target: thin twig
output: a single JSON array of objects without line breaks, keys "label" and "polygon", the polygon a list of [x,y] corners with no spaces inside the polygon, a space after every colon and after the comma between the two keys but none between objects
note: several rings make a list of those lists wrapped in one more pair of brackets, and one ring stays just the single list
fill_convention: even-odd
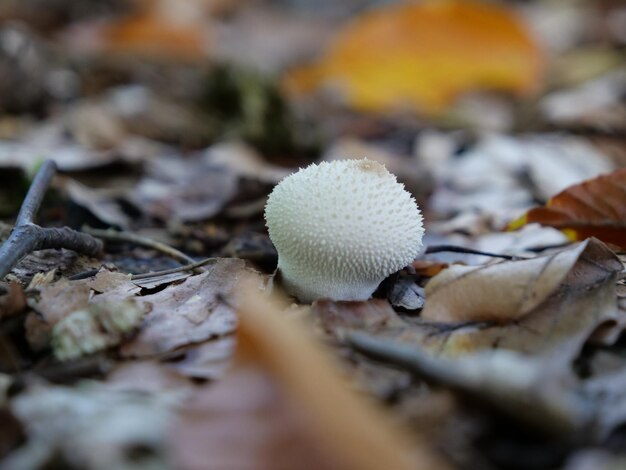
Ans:
[{"label": "thin twig", "polygon": [[496,254],[472,249],[460,246],[450,245],[434,245],[426,248],[424,254],[430,254],[444,252],[450,252],[477,255],[500,258],[507,260],[522,260],[527,258],[523,257],[501,254]]},{"label": "thin twig", "polygon": [[15,225],[18,226],[32,223],[45,195],[47,189],[56,171],[56,165],[54,161],[48,160],[42,166],[34,178],[24,201],[20,209]]},{"label": "thin twig", "polygon": [[190,270],[194,270],[202,266],[215,262],[218,258],[206,258],[206,259],[186,265],[175,268],[159,271],[132,275],[131,278],[133,280],[139,280],[148,279],[165,275],[173,274]]},{"label": "thin twig", "polygon": [[143,236],[128,232],[110,230],[102,230],[84,226],[82,229],[84,232],[101,239],[107,241],[132,243],[141,246],[151,248],[171,257],[183,263],[191,265],[197,262],[194,259],[182,252],[166,244]]},{"label": "thin twig", "polygon": [[56,228],[43,228],[33,222],[34,217],[39,208],[50,183],[56,171],[56,164],[49,159],[42,166],[35,177],[19,212],[16,224],[9,237],[0,248],[0,279],[10,272],[19,262],[24,257],[36,250],[65,248],[91,256],[97,255],[102,249],[102,243],[89,235],[73,230],[68,227]]}]

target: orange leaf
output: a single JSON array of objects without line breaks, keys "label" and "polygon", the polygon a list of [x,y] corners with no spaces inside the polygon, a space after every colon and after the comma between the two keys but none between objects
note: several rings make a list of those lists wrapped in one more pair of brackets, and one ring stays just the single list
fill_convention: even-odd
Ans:
[{"label": "orange leaf", "polygon": [[106,49],[110,52],[122,52],[126,54],[132,54],[147,55],[155,57],[177,57],[181,59],[197,59],[205,56],[204,36],[202,30],[196,25],[178,24],[170,22],[159,16],[148,13],[143,13],[125,19],[104,28],[103,37]]},{"label": "orange leaf", "polygon": [[133,59],[146,59],[160,61],[196,61],[205,60],[210,50],[212,36],[210,16],[214,10],[208,7],[205,0],[188,0],[182,3],[175,0],[138,0],[135,5],[133,12],[120,18],[114,18],[104,21],[79,23],[67,29],[66,34],[69,48],[79,53],[97,54],[104,53],[117,57],[129,57]]},{"label": "orange leaf", "polygon": [[509,229],[515,229],[528,223],[537,223],[557,228],[564,231],[569,237],[575,240],[582,240],[592,236],[623,249],[626,248],[626,167],[576,185],[571,186],[549,200],[545,206],[531,209],[521,218],[511,223]]},{"label": "orange leaf", "polygon": [[408,105],[424,112],[439,112],[460,94],[471,90],[488,88],[523,94],[531,92],[537,88],[542,66],[540,50],[520,23],[510,11],[492,4],[467,0],[429,1],[388,6],[364,14],[346,27],[339,35],[322,61],[315,65],[293,70],[285,78],[286,89],[296,95],[308,93],[323,86],[338,86],[349,104],[362,110],[383,111],[397,105]]}]

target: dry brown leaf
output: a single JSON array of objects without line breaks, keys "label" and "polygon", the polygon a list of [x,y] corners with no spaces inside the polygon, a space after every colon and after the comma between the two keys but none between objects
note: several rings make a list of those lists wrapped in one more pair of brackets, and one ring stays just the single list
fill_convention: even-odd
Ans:
[{"label": "dry brown leaf", "polygon": [[[577,355],[580,349],[597,327],[607,321],[612,322],[618,317],[615,284],[622,265],[612,251],[596,239],[590,239],[577,247],[543,258],[543,268],[552,272],[554,277],[543,281],[545,285],[537,285],[535,280],[545,278],[541,271],[536,271],[532,277],[522,270],[519,280],[512,273],[506,273],[508,267],[495,265],[471,271],[463,278],[451,279],[447,286],[440,283],[430,298],[427,294],[426,307],[423,312],[426,319],[443,321],[437,322],[428,321],[399,335],[402,340],[418,343],[435,353],[456,356],[482,350],[496,348],[509,349],[530,354],[549,355],[551,361],[568,363]],[[459,323],[460,319],[472,319],[499,318],[499,322],[479,322]],[[502,278],[492,275],[496,272],[505,272]],[[527,261],[500,263],[516,265]],[[569,265],[569,269],[563,277],[563,268]],[[482,291],[482,297],[474,293]],[[547,285],[553,287],[548,293]]]},{"label": "dry brown leaf", "polygon": [[334,366],[328,353],[315,344],[293,318],[281,317],[276,313],[284,308],[258,292],[252,280],[240,284],[241,293],[238,353],[234,369],[213,388],[199,391],[186,407],[171,433],[176,466],[185,469],[242,468],[258,469],[321,468],[335,469],[424,468],[447,468],[422,444],[412,453],[406,439],[381,411],[352,393]]},{"label": "dry brown leaf", "polygon": [[231,364],[235,349],[235,340],[233,336],[227,336],[212,341],[208,341],[198,345],[193,345],[185,349],[183,358],[168,365],[183,375],[190,377],[214,380],[223,376]]},{"label": "dry brown leaf", "polygon": [[323,328],[328,331],[331,332],[340,328],[347,329],[364,329],[370,332],[374,332],[378,330],[401,326],[403,323],[400,319],[387,300],[379,299],[373,299],[368,301],[356,302],[337,302],[327,299],[321,299],[316,301],[312,305],[312,315],[317,318]]},{"label": "dry brown leaf", "polygon": [[193,387],[192,383],[186,378],[170,367],[161,363],[150,361],[143,361],[127,361],[119,364],[106,376],[106,384],[107,388],[113,391],[126,391],[139,392],[147,394],[161,394],[173,391],[183,391]]},{"label": "dry brown leaf", "polygon": [[[9,317],[18,313],[25,309],[27,305],[26,297],[23,289],[19,283],[11,282],[6,285],[6,291],[4,292],[0,291],[0,318],[3,319]],[[2,289],[1,285],[0,289]]]},{"label": "dry brown leaf", "polygon": [[69,387],[39,384],[30,387],[11,401],[11,410],[25,426],[27,437],[24,443],[0,462],[1,470],[42,468],[62,461],[61,467],[68,468],[111,469],[138,469],[137,455],[141,455],[140,464],[143,468],[166,468],[164,451],[167,425],[173,413],[172,406],[181,401],[182,397],[169,393],[141,393],[141,386],[118,391],[104,383],[84,380],[79,386]]},{"label": "dry brown leaf", "polygon": [[223,300],[230,298],[234,285],[245,269],[243,260],[222,258],[207,268],[206,272],[186,279],[183,283],[169,286],[158,293],[141,297],[139,301],[151,307],[151,311],[145,316],[141,330],[137,336],[121,348],[122,356],[143,357],[170,351],[180,346],[201,342],[216,336],[232,333],[237,325],[234,310]]},{"label": "dry brown leaf", "polygon": [[150,215],[164,220],[197,221],[209,219],[220,211],[226,203],[235,196],[238,186],[238,176],[228,168],[200,160],[184,159],[174,159],[170,157],[163,158],[153,158],[148,165],[148,175],[140,180],[130,196],[131,201],[144,212]]},{"label": "dry brown leaf", "polygon": [[102,301],[90,304],[87,308],[74,311],[59,321],[52,329],[51,343],[55,357],[62,361],[73,360],[85,355],[91,354],[119,344],[125,336],[129,334],[138,327],[144,314],[144,307],[134,300],[130,298],[124,301]]},{"label": "dry brown leaf", "polygon": [[510,322],[525,316],[543,302],[557,290],[583,252],[588,247],[586,243],[571,249],[558,252],[552,255],[519,261],[506,261],[480,266],[453,265],[434,277],[428,284],[425,292],[428,301],[421,315],[423,319],[436,322],[458,322],[479,321]]},{"label": "dry brown leaf", "polygon": [[[88,270],[100,268],[101,264],[100,260],[79,254],[71,250],[61,249],[62,250],[50,249],[36,251],[31,253],[21,260],[19,264],[12,269],[9,279],[17,279],[22,284],[27,285],[37,277],[39,282],[48,282],[55,278],[71,276]],[[41,279],[41,273],[46,273],[49,278]]]},{"label": "dry brown leaf", "polygon": [[302,421],[300,408],[267,373],[257,367],[240,365],[212,387],[199,390],[185,405],[170,432],[171,447],[176,468],[183,470],[218,470],[222,469],[277,470],[299,469],[308,470],[320,469],[337,470],[341,468],[319,446]]},{"label": "dry brown leaf", "polygon": [[626,249],[626,167],[605,175],[569,187],[549,200],[545,206],[532,209],[521,218],[510,224],[510,229],[516,229],[528,223],[537,223],[554,227],[563,230],[572,240],[583,240],[589,237],[597,237],[605,242]]},{"label": "dry brown leaf", "polygon": [[54,283],[37,287],[40,299],[30,302],[30,306],[38,312],[49,326],[53,326],[68,315],[76,311],[86,308],[90,302],[113,301],[123,301],[137,294],[142,289],[132,282],[129,275],[105,270],[101,270],[92,278],[73,281],[62,279]]},{"label": "dry brown leaf", "polygon": [[101,270],[92,278],[81,281],[98,295],[94,297],[94,301],[111,300],[121,301],[126,300],[129,296],[133,296],[139,293],[141,289],[137,285],[133,283],[129,274]]},{"label": "dry brown leaf", "polygon": [[512,12],[501,6],[486,2],[465,0],[430,1],[389,5],[363,14],[340,31],[333,45],[319,64],[294,70],[286,77],[285,84],[289,90],[298,94],[307,93],[323,86],[337,86],[349,104],[360,109],[380,111],[399,106],[410,107],[429,112],[439,112],[460,94],[480,88],[497,89],[522,94],[537,90],[542,64],[541,51]]},{"label": "dry brown leaf", "polygon": [[42,317],[48,324],[52,326],[57,323],[63,318],[74,311],[86,308],[89,302],[90,294],[90,288],[86,283],[80,282],[74,284],[66,279],[62,280],[40,288],[40,296],[39,301],[30,304]]},{"label": "dry brown leaf", "polygon": [[[124,312],[135,318],[133,325],[126,328],[125,332],[133,329],[135,324],[143,316],[144,306],[138,309],[116,309],[115,305],[120,306],[132,299],[142,289],[132,282],[129,275],[102,270],[92,278],[70,281],[64,278],[52,284],[35,285],[29,288],[39,291],[39,298],[28,303],[38,314],[30,314],[26,319],[25,325],[27,342],[35,350],[42,350],[49,345],[54,328],[69,317],[73,317],[56,333],[57,351],[72,349],[70,353],[61,352],[59,357],[68,358],[97,351],[106,347],[118,344],[122,338],[121,334],[102,329],[109,311],[114,319],[117,313],[123,314],[120,319],[124,318]],[[97,306],[100,302],[104,304],[104,316],[100,319],[96,318],[96,313],[102,311]],[[61,342],[65,345],[58,349]]]},{"label": "dry brown leaf", "polygon": [[[418,441],[412,460],[408,441],[378,408],[351,393],[339,374],[330,355],[308,337],[308,333],[295,322],[280,317],[277,313],[281,307],[277,303],[259,295],[251,281],[247,280],[239,309],[240,325],[238,332],[240,344],[238,352],[241,361],[258,363],[278,381],[290,397],[298,402],[309,421],[310,429],[319,444],[329,452],[342,468],[366,469],[391,468],[443,468],[447,467],[440,459],[434,456],[423,441]],[[362,449],[369,449],[365,454]]]}]

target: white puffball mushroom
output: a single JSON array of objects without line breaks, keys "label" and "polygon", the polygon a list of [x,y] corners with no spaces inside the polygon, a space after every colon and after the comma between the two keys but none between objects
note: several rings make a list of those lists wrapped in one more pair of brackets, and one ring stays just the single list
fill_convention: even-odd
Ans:
[{"label": "white puffball mushroom", "polygon": [[281,273],[284,287],[302,302],[310,302],[319,298],[329,298],[333,300],[367,300],[384,278],[411,263],[421,250],[423,233],[422,216],[414,199],[383,165],[369,160],[338,160],[311,165],[283,179],[271,192],[265,208],[265,217],[270,237],[278,252],[278,268]]}]

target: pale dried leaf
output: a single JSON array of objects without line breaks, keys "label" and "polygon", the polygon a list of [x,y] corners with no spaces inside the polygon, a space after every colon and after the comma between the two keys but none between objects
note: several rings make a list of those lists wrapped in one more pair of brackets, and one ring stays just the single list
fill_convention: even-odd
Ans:
[{"label": "pale dried leaf", "polygon": [[121,351],[124,356],[140,357],[163,353],[184,345],[201,342],[213,337],[232,333],[236,325],[236,318],[231,306],[223,301],[229,298],[235,283],[244,270],[243,260],[223,258],[209,267],[206,272],[186,279],[183,283],[169,286],[158,293],[141,297],[141,302],[152,307],[151,311],[146,316],[140,332],[135,338],[123,346]]},{"label": "pale dried leaf", "polygon": [[526,315],[540,304],[557,289],[575,264],[587,245],[582,244],[572,249],[558,252],[553,255],[520,261],[505,261],[483,266],[451,266],[433,278],[428,284],[425,292],[427,299],[426,307],[422,310],[422,316],[425,320],[441,322],[490,321],[500,322],[516,320]]},{"label": "pale dried leaf", "polygon": [[[487,308],[489,313],[497,315],[496,304],[505,309],[500,312],[501,322],[437,323],[423,322],[416,328],[406,331],[399,336],[402,340],[415,342],[438,354],[457,356],[476,351],[496,348],[509,349],[529,354],[545,356],[553,363],[569,364],[594,331],[605,322],[613,322],[619,314],[617,310],[615,284],[618,274],[622,269],[622,264],[606,246],[597,240],[591,239],[575,248],[566,250],[570,252],[561,262],[568,261],[572,253],[578,253],[578,258],[556,289],[549,293],[543,288],[538,289],[537,295],[549,294],[539,304],[533,297],[525,298],[523,289],[518,286],[511,292],[523,293],[517,297],[518,303],[509,305],[503,299],[502,294],[482,287],[487,299],[494,298],[494,304],[489,306],[489,300],[475,299],[471,291],[480,287],[469,285],[466,291],[458,297],[450,294],[459,310],[452,311],[447,298],[441,294],[433,299],[426,298],[430,318],[437,318],[438,312],[442,313],[442,318],[449,318],[451,313],[463,317],[465,308],[477,315],[483,314],[480,308]],[[500,284],[490,276],[482,280],[491,282],[495,291],[498,286],[504,290],[506,278]],[[481,271],[472,272],[481,286]],[[530,276],[530,284],[525,287],[535,285]],[[528,312],[524,315],[517,315],[524,311]],[[463,305],[463,295],[467,296]]]},{"label": "pale dried leaf", "polygon": [[119,344],[125,336],[138,327],[145,312],[144,307],[132,298],[122,302],[110,301],[103,301],[91,304],[86,308],[75,311],[59,321],[52,329],[52,345],[55,356],[62,361],[77,359],[81,356],[91,354]]}]

